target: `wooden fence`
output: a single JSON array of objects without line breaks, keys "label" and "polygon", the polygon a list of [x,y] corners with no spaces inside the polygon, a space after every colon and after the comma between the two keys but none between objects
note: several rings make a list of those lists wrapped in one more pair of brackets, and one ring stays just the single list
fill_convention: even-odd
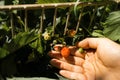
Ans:
[{"label": "wooden fence", "polygon": [[[24,28],[26,32],[27,31],[28,23],[28,17],[27,19],[28,15],[28,10],[32,10],[41,9],[42,11],[41,17],[40,20],[40,28],[39,32],[42,33],[44,18],[43,20],[44,16],[45,10],[46,9],[54,8],[55,9],[53,17],[53,23],[52,21],[53,25],[53,29],[54,31],[56,24],[55,26],[56,22],[56,18],[58,9],[62,7],[66,7],[70,8],[71,7],[79,6],[83,7],[80,9],[82,9],[87,6],[94,6],[95,8],[95,9],[92,15],[91,20],[89,24],[89,26],[91,26],[95,13],[99,5],[100,6],[108,6],[106,5],[111,3],[110,1],[106,1],[104,2],[76,2],[78,3],[74,2],[58,3],[41,4],[31,4],[15,5],[8,5],[0,6],[0,11],[10,11],[11,13],[10,17],[11,17],[10,21],[10,25],[12,28],[11,27],[12,35],[13,37],[14,35],[14,20],[12,12],[14,10],[23,10],[25,11],[24,16],[25,14],[24,20],[24,24],[25,24]],[[69,11],[67,15],[66,24],[64,30],[64,36],[66,33],[67,29],[70,16],[70,12]],[[79,27],[82,16],[82,10],[81,13],[79,15],[78,21],[76,27],[76,32],[77,32]]]}]

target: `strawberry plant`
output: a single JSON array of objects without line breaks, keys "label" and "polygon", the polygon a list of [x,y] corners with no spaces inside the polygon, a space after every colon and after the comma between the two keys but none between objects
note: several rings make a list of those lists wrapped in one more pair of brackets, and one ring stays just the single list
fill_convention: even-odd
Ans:
[{"label": "strawberry plant", "polygon": [[[44,10],[44,14],[41,13],[43,13],[41,9],[33,10],[27,10],[27,23],[28,21],[27,27],[24,22],[25,14],[24,16],[25,11],[23,10],[4,11],[0,11],[0,76],[1,74],[0,79],[6,79],[6,77],[44,77],[47,79],[65,79],[58,74],[57,75],[58,70],[57,69],[52,67],[49,63],[50,57],[46,54],[52,49],[60,51],[62,56],[67,57],[70,53],[68,48],[66,47],[60,48],[56,46],[57,47],[53,46],[56,44],[60,44],[68,46],[71,45],[75,45],[75,43],[87,37],[107,37],[115,41],[120,42],[119,31],[120,30],[119,25],[119,16],[120,13],[119,8],[119,3],[113,2],[112,4],[104,6],[88,6],[82,7],[77,5],[70,8],[66,7],[58,8],[56,14],[56,20],[54,24],[54,18],[55,10],[57,10],[53,8],[49,8]],[[29,4],[37,4],[48,3],[46,4],[52,3],[73,2],[73,0],[9,0],[4,0],[5,5]],[[11,22],[11,15],[13,16],[14,26],[14,30],[15,31],[11,32],[12,28],[10,24]],[[82,0],[80,1],[87,2],[91,2],[106,1],[104,0]],[[76,27],[78,23],[79,17],[79,13],[80,13],[82,17],[80,21],[78,29]],[[42,30],[40,30],[41,21],[41,15],[43,15],[43,19]],[[67,23],[68,16],[69,18],[68,22]],[[81,48],[80,51],[84,51]],[[55,27],[54,29],[52,28]],[[67,54],[64,53],[69,53]]]}]

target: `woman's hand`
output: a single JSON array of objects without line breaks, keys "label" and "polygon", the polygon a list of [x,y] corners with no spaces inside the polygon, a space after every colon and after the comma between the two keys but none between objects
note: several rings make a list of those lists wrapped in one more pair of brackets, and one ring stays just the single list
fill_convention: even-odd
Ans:
[{"label": "woman's hand", "polygon": [[[60,71],[59,73],[63,76],[69,79],[82,80],[120,80],[120,49],[120,45],[106,38],[87,38],[82,41],[81,41],[76,45],[78,46],[70,46],[69,48],[71,52],[71,55],[65,58],[66,57],[62,57],[59,51],[51,51],[49,54],[53,59],[50,61],[52,65],[60,69]],[[84,53],[80,53],[79,48],[83,48],[85,50]]]}]

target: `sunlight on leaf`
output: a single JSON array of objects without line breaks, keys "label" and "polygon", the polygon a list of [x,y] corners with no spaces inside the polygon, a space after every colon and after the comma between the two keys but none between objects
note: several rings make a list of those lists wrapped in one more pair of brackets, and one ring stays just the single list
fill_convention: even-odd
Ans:
[{"label": "sunlight on leaf", "polygon": [[106,26],[103,31],[104,35],[109,38],[115,41],[119,40],[120,42],[120,11],[116,11],[111,13],[110,14],[105,23],[105,27]]},{"label": "sunlight on leaf", "polygon": [[92,36],[97,37],[104,37],[102,30],[95,30],[92,32]]}]

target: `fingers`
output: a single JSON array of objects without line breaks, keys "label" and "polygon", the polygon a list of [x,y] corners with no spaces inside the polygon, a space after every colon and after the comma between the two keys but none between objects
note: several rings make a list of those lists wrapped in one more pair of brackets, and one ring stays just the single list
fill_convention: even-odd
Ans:
[{"label": "fingers", "polygon": [[[84,57],[85,55],[78,52],[78,50],[74,47],[70,47],[71,55],[67,57],[62,57],[62,56],[59,51],[53,51],[53,50],[48,53],[49,56],[53,58],[58,59],[62,61],[67,62],[74,65],[78,65],[81,66],[82,65],[84,61]],[[73,56],[74,55],[76,56]]]},{"label": "fingers", "polygon": [[48,53],[48,54],[51,58],[55,58],[59,59],[62,58],[62,57],[59,51],[53,51],[53,50]]},{"label": "fingers", "polygon": [[61,60],[74,65],[82,66],[83,62],[84,64],[84,59],[83,59],[79,57],[74,56],[70,56],[66,58],[63,58],[63,60]]},{"label": "fingers", "polygon": [[[71,55],[76,56],[82,58],[86,57],[85,56],[85,54],[84,53],[80,53],[79,49],[77,47],[73,46],[69,46],[70,54]],[[48,55],[53,58],[61,58],[62,57],[60,51],[55,51],[53,50],[49,52]]]},{"label": "fingers", "polygon": [[83,59],[79,57],[74,56],[70,56],[66,58],[63,57],[58,54],[59,55],[54,55],[55,57],[54,58],[68,63],[75,65],[79,65],[80,66],[84,63],[84,59]]},{"label": "fingers", "polygon": [[85,75],[80,73],[73,72],[65,70],[60,70],[60,72],[59,73],[63,76],[71,80],[87,80]]},{"label": "fingers", "polygon": [[79,73],[83,73],[84,72],[82,67],[80,66],[70,64],[60,60],[54,59],[53,58],[50,62],[52,65],[60,69],[66,70]]}]

